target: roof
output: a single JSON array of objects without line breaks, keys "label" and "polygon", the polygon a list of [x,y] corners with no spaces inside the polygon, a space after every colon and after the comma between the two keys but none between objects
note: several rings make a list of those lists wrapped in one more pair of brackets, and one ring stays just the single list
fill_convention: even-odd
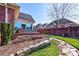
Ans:
[{"label": "roof", "polygon": [[0,3],[0,5],[5,6],[5,4],[7,4],[10,8],[10,6],[15,7],[21,8],[20,7],[19,5],[15,3]]},{"label": "roof", "polygon": [[49,25],[56,25],[54,24],[56,23],[53,22],[49,23]]},{"label": "roof", "polygon": [[23,20],[27,20],[35,23],[35,22],[32,16],[31,15],[20,12],[19,15],[19,17],[18,18]]},{"label": "roof", "polygon": [[47,26],[49,24],[47,23],[46,23],[41,26]]},{"label": "roof", "polygon": [[37,24],[35,27],[37,28],[38,27],[42,26],[42,24]]},{"label": "roof", "polygon": [[66,25],[69,24],[73,24],[69,26],[79,26],[79,24],[76,23],[72,21],[65,18],[61,18],[63,19],[59,19],[59,21],[57,20],[54,21],[49,24],[50,25],[58,25],[58,21],[60,26],[60,24],[62,24]]},{"label": "roof", "polygon": [[[65,18],[61,18],[63,19],[59,19],[59,24],[65,24],[70,23],[74,23],[74,22],[69,20]],[[58,24],[58,20],[56,20],[52,22],[56,23],[54,24]]]}]

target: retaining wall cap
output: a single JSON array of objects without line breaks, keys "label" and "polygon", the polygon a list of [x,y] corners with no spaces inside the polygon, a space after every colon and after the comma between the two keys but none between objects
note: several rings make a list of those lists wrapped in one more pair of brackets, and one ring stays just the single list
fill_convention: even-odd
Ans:
[{"label": "retaining wall cap", "polygon": [[36,47],[34,45],[30,45],[29,48],[31,48]]},{"label": "retaining wall cap", "polygon": [[41,42],[39,43],[42,44],[45,42],[43,41]]},{"label": "retaining wall cap", "polygon": [[44,42],[51,42],[49,40],[45,40]]},{"label": "retaining wall cap", "polygon": [[24,51],[22,50],[20,50],[16,52],[18,55]]},{"label": "retaining wall cap", "polygon": [[41,44],[39,43],[35,44],[35,46],[37,47]]},{"label": "retaining wall cap", "polygon": [[22,49],[24,50],[22,51],[25,51],[30,50],[28,49],[30,48],[26,47]]}]

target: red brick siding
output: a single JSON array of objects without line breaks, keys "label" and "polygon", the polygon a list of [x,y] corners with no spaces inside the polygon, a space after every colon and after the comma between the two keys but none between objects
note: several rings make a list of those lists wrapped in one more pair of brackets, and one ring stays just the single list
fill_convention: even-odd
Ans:
[{"label": "red brick siding", "polygon": [[14,22],[15,18],[14,20],[15,11],[13,9],[9,8],[8,11],[8,16],[9,20],[8,18],[9,23],[14,24]]},{"label": "red brick siding", "polygon": [[5,13],[5,8],[2,6],[0,6],[0,22],[4,22],[4,21],[5,17],[4,19]]},{"label": "red brick siding", "polygon": [[[14,24],[14,17],[15,11],[13,9],[9,8],[8,9],[8,22],[12,24]],[[5,20],[5,7],[4,6],[0,6],[0,22],[4,22]]]}]

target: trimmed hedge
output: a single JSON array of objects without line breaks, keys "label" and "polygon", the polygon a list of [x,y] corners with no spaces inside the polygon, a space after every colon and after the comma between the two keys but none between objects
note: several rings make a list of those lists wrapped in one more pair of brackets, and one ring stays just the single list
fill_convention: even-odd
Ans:
[{"label": "trimmed hedge", "polygon": [[13,38],[14,30],[14,28],[12,24],[5,23],[1,23],[1,45],[6,44]]}]

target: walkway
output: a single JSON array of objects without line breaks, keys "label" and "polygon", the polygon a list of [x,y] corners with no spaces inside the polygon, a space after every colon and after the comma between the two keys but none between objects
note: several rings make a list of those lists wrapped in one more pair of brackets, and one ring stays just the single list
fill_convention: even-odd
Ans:
[{"label": "walkway", "polygon": [[78,56],[79,55],[79,51],[74,47],[67,43],[61,40],[55,38],[51,38],[54,40],[58,42],[58,46],[59,48],[62,52],[62,54],[58,56]]}]

